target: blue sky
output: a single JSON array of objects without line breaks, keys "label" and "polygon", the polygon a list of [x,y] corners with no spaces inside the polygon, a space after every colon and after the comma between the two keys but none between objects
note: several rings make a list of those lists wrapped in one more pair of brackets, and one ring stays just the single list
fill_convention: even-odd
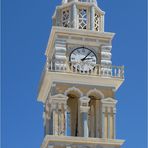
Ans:
[{"label": "blue sky", "polygon": [[[43,127],[42,114],[43,108],[42,104],[37,102],[37,91],[38,85],[45,60],[44,54],[51,28],[51,18],[57,4],[60,4],[61,0],[7,0],[3,0],[2,3],[2,148],[39,148],[43,138]],[[113,41],[112,55],[113,65],[125,65],[125,82],[117,92],[116,97],[118,99],[117,112],[117,138],[127,140],[123,147],[124,148],[146,148],[146,89],[146,78],[147,74],[146,69],[146,58],[147,53],[146,48],[146,4],[146,0],[100,0],[98,1],[100,8],[106,12],[105,19],[105,31],[115,32],[116,35]]]}]

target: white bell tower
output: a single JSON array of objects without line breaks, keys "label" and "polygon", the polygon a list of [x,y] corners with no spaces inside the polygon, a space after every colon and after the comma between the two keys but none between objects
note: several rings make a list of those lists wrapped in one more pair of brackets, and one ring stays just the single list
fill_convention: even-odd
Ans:
[{"label": "white bell tower", "polygon": [[44,104],[44,114],[43,112],[45,134],[41,148],[120,148],[124,141],[116,139],[116,105],[117,101],[115,97],[116,92],[124,80],[124,66],[113,66],[112,63],[111,56],[112,40],[114,36],[114,33],[104,31],[104,12],[99,8],[96,0],[62,0],[62,4],[56,7],[56,10],[52,18],[53,22],[53,25],[45,54],[47,58],[40,82],[38,96],[38,100]]}]

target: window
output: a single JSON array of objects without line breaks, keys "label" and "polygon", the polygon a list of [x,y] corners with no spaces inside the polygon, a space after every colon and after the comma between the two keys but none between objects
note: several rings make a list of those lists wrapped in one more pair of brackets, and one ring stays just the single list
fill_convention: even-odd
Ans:
[{"label": "window", "polygon": [[62,18],[62,23],[63,27],[70,27],[70,17],[69,10],[64,10],[62,14],[63,15]]},{"label": "window", "polygon": [[79,29],[87,29],[87,10],[85,9],[79,9]]},{"label": "window", "polygon": [[101,26],[101,18],[99,14],[95,14],[94,23],[95,21],[95,29],[96,31],[100,31],[100,26],[101,28],[100,24]]}]

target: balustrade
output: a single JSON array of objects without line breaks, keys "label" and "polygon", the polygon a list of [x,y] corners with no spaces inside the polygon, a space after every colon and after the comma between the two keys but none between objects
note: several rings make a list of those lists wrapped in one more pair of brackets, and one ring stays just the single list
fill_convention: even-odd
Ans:
[{"label": "balustrade", "polygon": [[[97,64],[95,65],[91,65],[93,68],[89,70],[85,71],[83,70],[79,70],[79,67],[82,63],[83,62],[72,62],[56,61],[53,61],[49,62],[51,63],[47,62],[46,67],[47,70],[52,72],[56,72],[73,73],[81,74],[94,75],[104,77],[114,77],[123,79],[124,77],[124,66],[120,66],[104,65]],[[84,61],[83,63],[84,64]]]}]

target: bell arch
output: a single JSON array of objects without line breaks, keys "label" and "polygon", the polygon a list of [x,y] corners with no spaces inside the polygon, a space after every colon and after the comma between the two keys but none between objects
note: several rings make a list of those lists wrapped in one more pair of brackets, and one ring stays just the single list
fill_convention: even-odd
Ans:
[{"label": "bell arch", "polygon": [[70,94],[74,95],[80,98],[81,96],[82,98],[83,94],[81,90],[75,87],[70,87],[72,88],[68,88],[65,92],[64,94],[67,96]]},{"label": "bell arch", "polygon": [[90,99],[89,106],[90,106],[89,117],[89,136],[92,137],[100,138],[102,137],[101,133],[102,135],[102,124],[101,126],[102,122],[102,118],[101,114],[102,116],[101,111],[102,113],[101,106],[101,100],[105,99],[104,98],[104,94],[99,90],[98,91],[95,87],[95,89],[89,90],[87,94],[87,95]]},{"label": "bell arch", "polygon": [[104,99],[104,95],[99,89],[98,91],[95,87],[95,89],[92,89],[88,91],[87,96],[90,97],[92,96],[97,99]]},{"label": "bell arch", "polygon": [[69,119],[67,120],[70,122],[69,127],[70,134],[68,135],[74,136],[78,136],[78,128],[79,124],[78,126],[79,110],[79,97],[80,99],[83,95],[83,94],[80,89],[79,89],[75,87],[70,87],[72,88],[68,88],[65,92],[64,94],[67,96],[68,96],[67,104],[69,109],[68,116]]}]

